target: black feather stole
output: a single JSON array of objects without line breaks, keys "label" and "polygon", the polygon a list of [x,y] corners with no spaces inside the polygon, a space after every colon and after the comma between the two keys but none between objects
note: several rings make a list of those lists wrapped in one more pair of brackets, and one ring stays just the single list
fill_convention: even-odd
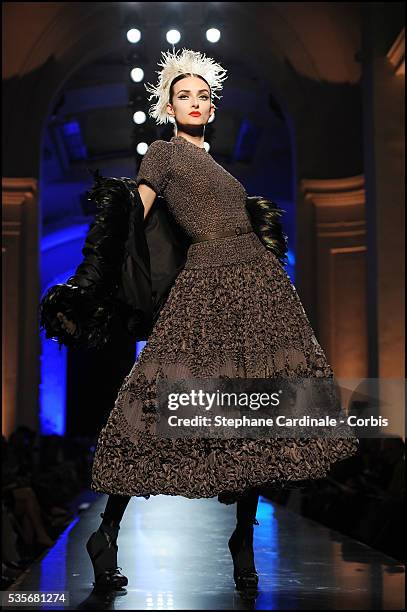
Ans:
[{"label": "black feather stole", "polygon": [[[91,224],[82,251],[84,258],[73,275],[63,284],[54,285],[46,291],[39,304],[39,319],[40,329],[45,331],[46,338],[51,338],[58,341],[59,346],[81,347],[101,349],[111,338],[113,326],[124,313],[125,305],[114,298],[120,282],[120,269],[123,261],[125,243],[128,232],[129,216],[134,196],[132,192],[135,184],[131,179],[103,178],[97,169],[93,174],[95,181],[93,188],[87,192],[88,199],[96,202],[97,211],[94,220]],[[57,312],[62,312],[68,319],[76,323],[76,333],[72,335],[65,331],[57,317]]]},{"label": "black feather stole", "polygon": [[246,199],[246,208],[250,216],[251,223],[254,230],[266,248],[273,252],[284,266],[287,262],[288,242],[281,223],[280,218],[285,211],[279,207],[276,203],[261,196],[248,196]]}]

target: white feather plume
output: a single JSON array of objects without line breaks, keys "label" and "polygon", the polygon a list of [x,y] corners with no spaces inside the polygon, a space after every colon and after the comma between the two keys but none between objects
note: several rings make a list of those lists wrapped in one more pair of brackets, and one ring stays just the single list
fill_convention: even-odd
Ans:
[{"label": "white feather plume", "polygon": [[150,102],[154,97],[158,100],[149,108],[149,115],[156,120],[157,124],[165,124],[170,120],[166,110],[166,106],[169,101],[169,95],[170,85],[173,79],[180,74],[194,74],[202,76],[210,85],[212,96],[218,99],[222,97],[216,94],[223,89],[222,83],[227,77],[226,75],[227,71],[218,63],[204,54],[183,48],[179,56],[180,50],[173,53],[169,51],[162,52],[163,60],[156,65],[162,66],[162,70],[156,71],[159,76],[157,86],[150,83],[145,84],[146,91],[152,94],[147,98]]}]

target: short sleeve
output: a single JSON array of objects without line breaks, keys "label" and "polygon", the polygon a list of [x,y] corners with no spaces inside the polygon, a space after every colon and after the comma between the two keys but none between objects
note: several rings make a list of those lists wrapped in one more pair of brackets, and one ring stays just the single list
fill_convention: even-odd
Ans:
[{"label": "short sleeve", "polygon": [[141,162],[137,176],[136,181],[137,186],[143,182],[149,186],[159,195],[161,195],[167,184],[169,178],[171,155],[172,148],[171,143],[162,140],[158,140],[151,143]]}]

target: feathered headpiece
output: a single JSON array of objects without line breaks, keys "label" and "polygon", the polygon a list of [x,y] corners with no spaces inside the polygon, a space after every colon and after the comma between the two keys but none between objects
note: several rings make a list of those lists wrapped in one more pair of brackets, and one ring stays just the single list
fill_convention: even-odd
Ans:
[{"label": "feathered headpiece", "polygon": [[156,96],[157,100],[149,109],[149,114],[159,124],[167,123],[170,119],[167,113],[166,106],[169,101],[169,95],[171,83],[175,77],[181,74],[195,74],[201,76],[209,83],[212,95],[218,99],[222,98],[215,93],[223,89],[222,82],[227,78],[226,74],[227,70],[210,58],[201,53],[183,48],[179,57],[179,51],[173,53],[169,52],[161,52],[164,57],[164,61],[157,63],[164,68],[160,71],[156,71],[159,76],[158,84],[155,86],[150,83],[145,84],[145,89],[153,95],[147,97],[149,101]]}]

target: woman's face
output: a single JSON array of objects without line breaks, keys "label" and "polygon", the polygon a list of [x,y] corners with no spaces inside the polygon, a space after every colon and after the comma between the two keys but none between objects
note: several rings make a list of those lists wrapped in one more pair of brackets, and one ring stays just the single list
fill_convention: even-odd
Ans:
[{"label": "woman's face", "polygon": [[214,105],[211,103],[209,86],[199,77],[190,76],[177,81],[173,87],[173,96],[172,103],[167,103],[167,111],[169,115],[175,118],[177,124],[185,126],[205,126],[215,109]]}]

